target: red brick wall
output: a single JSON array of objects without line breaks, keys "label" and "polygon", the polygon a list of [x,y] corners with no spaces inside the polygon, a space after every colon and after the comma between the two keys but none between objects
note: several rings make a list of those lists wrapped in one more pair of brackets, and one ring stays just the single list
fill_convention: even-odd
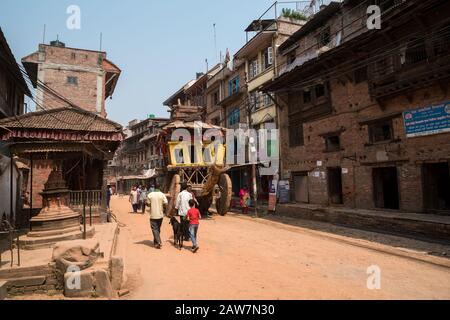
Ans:
[{"label": "red brick wall", "polygon": [[[429,161],[450,161],[450,134],[442,134],[410,139],[406,138],[402,116],[393,119],[394,142],[368,146],[369,139],[368,126],[360,124],[363,120],[380,118],[385,115],[440,103],[450,101],[450,90],[447,95],[438,85],[415,91],[411,102],[403,95],[387,101],[384,109],[370,99],[366,82],[356,85],[347,81],[344,85],[336,80],[331,83],[332,114],[321,119],[305,123],[304,130],[305,146],[290,148],[288,130],[289,124],[287,106],[280,111],[280,141],[282,165],[283,172],[310,172],[309,187],[310,204],[329,204],[326,172],[329,167],[340,167],[348,169],[348,173],[343,175],[344,206],[371,209],[375,207],[374,201],[372,171],[374,167],[397,166],[399,175],[400,203],[401,210],[418,212],[423,211],[422,163]],[[320,134],[336,131],[340,129],[346,130],[341,134],[341,146],[345,149],[341,152],[325,153],[325,140]],[[380,160],[380,154],[386,156],[388,161]],[[314,172],[321,172],[320,178],[314,176]],[[322,167],[317,167],[317,161],[322,161]],[[284,101],[288,101],[286,97],[280,96]]]},{"label": "red brick wall", "polygon": [[[61,70],[62,71],[45,69],[45,83],[61,95],[78,106],[84,109],[92,112],[96,112],[97,96],[97,74],[86,72],[80,72]],[[66,105],[62,100],[48,93],[45,93],[44,98],[44,106],[47,108],[56,108]],[[73,76],[78,78],[78,85],[67,84],[67,76]]]},{"label": "red brick wall", "polygon": [[[42,208],[42,196],[39,194],[44,190],[44,185],[47,181],[50,174],[53,168],[53,160],[33,160],[33,182],[32,186],[33,190],[32,198],[33,196],[33,208]],[[30,176],[28,184],[30,186]]]},{"label": "red brick wall", "polygon": [[[78,106],[89,111],[96,112],[97,108],[97,80],[98,72],[102,70],[102,59],[105,57],[103,53],[83,50],[77,50],[69,48],[62,48],[42,45],[40,49],[45,51],[45,64],[39,66],[40,70],[44,72],[43,78],[46,85],[47,85],[71,102]],[[49,108],[55,108],[67,105],[58,98],[47,92],[44,95],[44,107]],[[103,90],[101,108],[101,115],[106,117],[105,106],[105,90]],[[67,76],[78,77],[78,85],[67,84]],[[102,81],[102,87],[106,84],[104,75]]]}]

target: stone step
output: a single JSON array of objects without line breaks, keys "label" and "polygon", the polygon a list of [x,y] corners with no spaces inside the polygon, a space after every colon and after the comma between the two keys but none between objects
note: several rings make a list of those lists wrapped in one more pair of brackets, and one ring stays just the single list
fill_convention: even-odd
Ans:
[{"label": "stone step", "polygon": [[51,273],[52,272],[52,268],[48,265],[42,265],[44,266],[26,267],[22,267],[14,268],[10,269],[0,270],[0,281],[6,281],[10,279],[26,277],[41,276],[47,275]]},{"label": "stone step", "polygon": [[76,227],[71,227],[63,229],[52,230],[48,231],[44,231],[30,232],[27,237],[34,238],[40,238],[45,237],[58,236],[74,232],[80,231],[81,226],[74,226]]},{"label": "stone step", "polygon": [[39,286],[44,284],[46,280],[46,276],[33,276],[29,277],[23,277],[10,279],[6,282],[6,286],[8,289],[14,287],[22,287]]},{"label": "stone step", "polygon": [[[28,237],[24,237],[20,239],[20,243],[21,247],[25,250],[32,250],[48,248],[53,248],[56,243],[65,241],[76,240],[82,239],[83,235],[83,231],[78,231],[74,232],[61,235],[44,237],[36,238]],[[88,226],[87,231],[87,238],[92,238],[95,233],[95,229]]]},{"label": "stone step", "polygon": [[7,295],[7,282],[5,281],[0,281],[0,301],[6,299]]}]

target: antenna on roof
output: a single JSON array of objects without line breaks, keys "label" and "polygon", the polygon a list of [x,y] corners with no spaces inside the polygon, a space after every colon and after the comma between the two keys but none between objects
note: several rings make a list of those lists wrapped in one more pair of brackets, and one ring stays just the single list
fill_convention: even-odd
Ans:
[{"label": "antenna on roof", "polygon": [[206,57],[205,61],[206,65],[206,73],[208,73],[209,69],[208,59]]},{"label": "antenna on roof", "polygon": [[46,34],[46,24],[44,24],[43,31],[43,44],[45,44]]},{"label": "antenna on roof", "polygon": [[102,51],[102,31],[100,34],[100,46],[99,49],[100,47],[99,51]]},{"label": "antenna on roof", "polygon": [[214,34],[214,43],[215,49],[214,47],[215,52],[215,56],[216,60],[218,58],[217,53],[217,40],[216,27],[216,23],[213,24]]}]

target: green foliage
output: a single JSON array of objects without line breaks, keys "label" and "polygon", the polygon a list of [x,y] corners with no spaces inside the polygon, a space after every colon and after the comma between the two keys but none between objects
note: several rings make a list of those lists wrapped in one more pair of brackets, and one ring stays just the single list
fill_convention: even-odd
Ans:
[{"label": "green foliage", "polygon": [[308,19],[307,16],[300,12],[292,9],[287,8],[283,8],[282,11],[282,16],[286,18],[289,18],[295,20],[300,20],[305,21]]}]

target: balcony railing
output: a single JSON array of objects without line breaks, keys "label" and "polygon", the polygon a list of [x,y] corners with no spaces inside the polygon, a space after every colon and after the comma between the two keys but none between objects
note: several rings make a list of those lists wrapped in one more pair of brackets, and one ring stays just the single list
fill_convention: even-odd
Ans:
[{"label": "balcony railing", "polygon": [[105,193],[100,190],[91,190],[87,191],[71,191],[70,193],[69,202],[69,206],[74,209],[79,209],[83,207],[84,203],[86,203],[86,206],[98,207],[102,207],[103,193]]},{"label": "balcony railing", "polygon": [[448,42],[450,38],[447,34],[435,41],[428,41],[425,39],[417,39],[405,45],[404,49],[399,49],[396,53],[388,55],[376,62],[370,65],[368,69],[369,81],[372,96],[377,98],[396,93],[400,91],[409,89],[414,86],[420,85],[420,83],[427,84],[434,80],[438,80],[444,77],[448,77],[448,68],[450,60],[450,54]]}]

